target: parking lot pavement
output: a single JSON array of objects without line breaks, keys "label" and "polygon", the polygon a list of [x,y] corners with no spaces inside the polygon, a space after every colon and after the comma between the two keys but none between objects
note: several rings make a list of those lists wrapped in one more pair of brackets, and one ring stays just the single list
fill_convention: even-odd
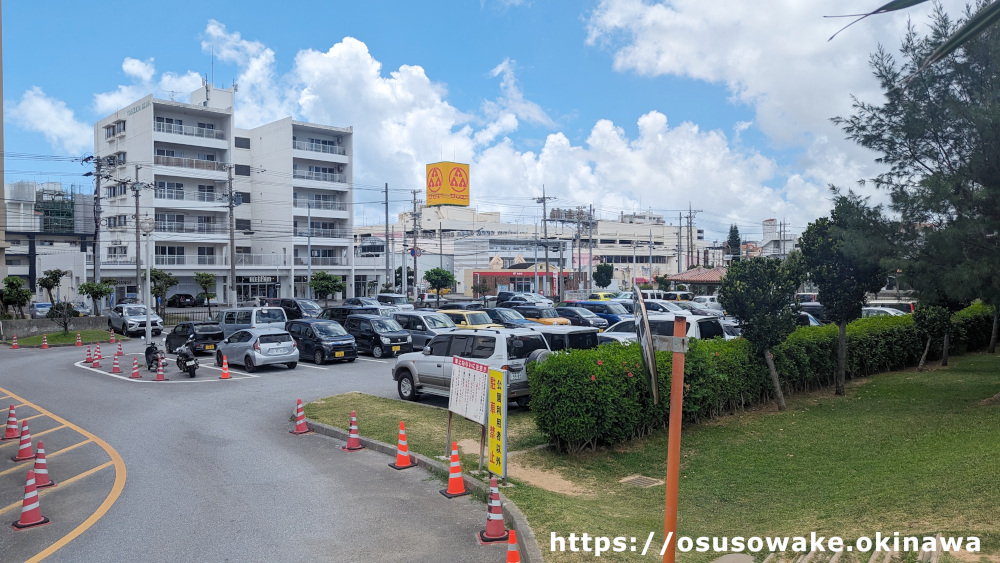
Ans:
[{"label": "parking lot pavement", "polygon": [[[48,559],[58,561],[103,560],[232,560],[497,561],[506,553],[504,545],[480,546],[474,535],[486,525],[486,505],[467,497],[448,500],[437,492],[444,484],[421,469],[398,472],[389,468],[390,457],[370,451],[342,452],[339,441],[319,435],[293,436],[289,419],[298,397],[306,401],[353,390],[395,398],[395,387],[389,375],[392,361],[367,359],[349,364],[264,368],[249,378],[221,382],[215,369],[199,369],[200,384],[136,384],[74,365],[83,358],[80,347],[45,350],[0,348],[4,387],[103,437],[120,455],[129,473],[122,494],[104,516]],[[40,498],[47,517],[66,512],[50,525],[9,536],[18,541],[36,537],[57,526],[71,526],[70,508],[58,504],[59,487]],[[104,499],[110,485],[107,468],[62,490],[83,490]],[[55,461],[89,451],[80,446],[49,462],[55,476]],[[80,502],[71,516],[76,519],[95,503]],[[18,491],[8,492],[8,505],[21,498],[24,483]],[[125,354],[141,351],[141,342],[126,344]],[[42,438],[61,436],[59,429]],[[32,554],[17,552],[17,560]],[[167,377],[179,376],[174,367]]]}]

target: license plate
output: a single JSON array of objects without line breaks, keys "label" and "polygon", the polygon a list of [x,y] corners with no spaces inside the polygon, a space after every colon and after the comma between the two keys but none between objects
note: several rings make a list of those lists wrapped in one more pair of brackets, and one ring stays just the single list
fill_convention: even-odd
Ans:
[{"label": "license plate", "polygon": [[205,350],[210,350],[215,349],[215,345],[213,344],[206,344],[204,347]]},{"label": "license plate", "polygon": [[391,350],[395,352],[400,351],[401,347],[399,346],[393,346]]},{"label": "license plate", "polygon": [[342,357],[344,356],[344,352],[342,351],[338,351],[336,352],[335,353],[335,357]]},{"label": "license plate", "polygon": [[509,377],[510,381],[518,381],[524,379],[525,375],[525,371],[509,371]]},{"label": "license plate", "polygon": [[285,348],[276,348],[271,350],[270,354],[273,355],[278,355],[287,354],[288,350]]}]

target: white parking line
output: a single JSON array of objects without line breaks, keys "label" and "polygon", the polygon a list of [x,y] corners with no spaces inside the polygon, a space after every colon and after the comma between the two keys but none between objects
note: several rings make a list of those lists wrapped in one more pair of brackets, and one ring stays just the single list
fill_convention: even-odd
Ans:
[{"label": "white parking line", "polygon": [[371,359],[364,358],[358,357],[357,359],[361,361],[363,361],[381,363],[385,364],[390,362],[388,362],[383,360]]},{"label": "white parking line", "polygon": [[328,368],[304,364],[300,362],[300,363],[297,364],[297,367],[303,367],[311,369],[316,369],[326,371],[328,370]]},{"label": "white parking line", "polygon": [[[114,374],[86,365],[86,361],[75,362],[75,366],[104,375],[126,381],[136,383],[203,383],[215,381],[224,381],[219,379],[205,379],[189,378],[186,373],[174,372],[169,374],[165,371],[164,373],[166,380],[161,382],[155,381],[155,379],[135,379],[130,377],[131,367],[127,372],[123,371],[122,374]],[[259,376],[237,371],[236,373],[244,377],[232,377],[229,379],[234,379],[255,378]],[[155,378],[155,372],[147,372],[147,377],[151,377]],[[215,369],[221,369],[210,366],[200,366]],[[174,375],[178,379],[170,378],[169,375]],[[236,371],[231,369],[231,372]]]}]

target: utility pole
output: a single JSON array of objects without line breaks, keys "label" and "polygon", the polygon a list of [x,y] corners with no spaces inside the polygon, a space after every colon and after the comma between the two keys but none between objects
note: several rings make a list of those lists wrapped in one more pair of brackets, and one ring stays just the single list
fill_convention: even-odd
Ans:
[{"label": "utility pole", "polygon": [[533,264],[534,274],[534,291],[539,293],[538,276],[538,267],[537,263],[538,255],[538,226],[536,222],[535,227],[535,231],[533,248],[534,252]]},{"label": "utility pole", "polygon": [[408,288],[406,272],[407,266],[405,256],[407,245],[406,240],[405,223],[402,224],[402,232],[403,240],[401,262],[402,264],[400,268],[401,272],[401,291],[404,296],[408,296]]},{"label": "utility pole", "polygon": [[234,211],[235,203],[235,199],[233,187],[233,164],[227,165],[228,179],[228,192],[229,242],[229,251],[230,271],[228,287],[229,292],[228,301],[231,306],[235,307],[237,303],[235,286],[236,282],[236,263],[235,240],[235,215]]},{"label": "utility pole", "polygon": [[[142,276],[141,271],[140,246],[141,241],[139,223],[140,215],[140,195],[139,172],[141,165],[135,164],[135,181],[132,186],[133,195],[135,200],[135,213],[134,217],[135,237],[136,246],[135,249],[136,271],[136,296],[138,299],[141,294],[139,290]],[[152,266],[147,263],[147,268]]]},{"label": "utility pole", "polygon": [[414,289],[415,299],[417,298],[419,291],[418,262],[417,262],[419,251],[418,244],[419,238],[420,216],[417,210],[417,195],[420,190],[412,190],[413,198],[413,213],[414,235],[414,242],[412,250],[414,261]]},{"label": "utility pole", "polygon": [[576,210],[577,226],[576,230],[577,248],[577,270],[576,274],[577,284],[577,291],[583,289],[581,281],[582,275],[582,228],[581,224],[582,214],[582,207],[578,207]]},{"label": "utility pole", "polygon": [[653,244],[652,229],[650,229],[649,234],[649,260],[648,283],[653,284]]},{"label": "utility pole", "polygon": [[551,199],[554,200],[554,197],[546,197],[544,184],[543,183],[542,188],[543,193],[541,198],[536,198],[534,202],[543,204],[543,237],[545,241],[545,252],[546,276],[550,270],[549,261],[547,226],[548,219],[546,202]]},{"label": "utility pole", "polygon": [[683,271],[682,266],[682,257],[683,253],[682,240],[682,213],[679,213],[678,220],[678,226],[677,235],[678,239],[677,248],[677,273],[681,273]]},{"label": "utility pole", "polygon": [[[307,223],[308,227],[307,246],[307,258],[306,256],[307,271],[306,298],[312,298],[311,291],[309,284],[312,280],[312,265],[311,242],[311,235],[312,231],[311,222],[311,201],[307,202]],[[291,276],[292,298],[295,297],[294,259],[294,242],[292,247],[291,268]]]},{"label": "utility pole", "polygon": [[439,222],[439,269],[443,269],[443,227],[442,222]]},{"label": "utility pole", "polygon": [[593,230],[594,226],[593,215],[593,206],[591,203],[588,215],[588,248],[589,252],[588,263],[588,274],[587,285],[588,291],[592,291],[593,269]]},{"label": "utility pole", "polygon": [[[563,300],[564,285],[563,282],[563,248],[564,246],[563,241],[560,237],[559,242],[559,264],[557,284],[557,288],[558,302]],[[562,226],[559,231],[563,231]]]},{"label": "utility pole", "polygon": [[385,241],[384,248],[386,260],[386,268],[385,283],[393,285],[390,281],[390,269],[389,242],[389,199],[388,184],[386,181],[385,186]]},{"label": "utility pole", "polygon": [[[102,176],[102,158],[94,156],[95,168],[95,190],[94,213],[95,226],[94,241],[94,282],[99,285],[101,283],[100,262],[100,238],[101,216],[102,211],[101,206],[101,195],[100,191]],[[93,314],[98,315],[101,314],[96,310]]]}]

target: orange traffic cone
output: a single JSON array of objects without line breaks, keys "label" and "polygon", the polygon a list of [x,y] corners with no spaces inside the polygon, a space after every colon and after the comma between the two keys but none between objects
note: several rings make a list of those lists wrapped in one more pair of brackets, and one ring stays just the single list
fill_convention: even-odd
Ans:
[{"label": "orange traffic cone", "polygon": [[99,356],[95,354],[92,361],[91,367],[93,368],[97,368],[101,367],[100,364],[100,360]]},{"label": "orange traffic cone", "polygon": [[448,486],[446,490],[441,490],[440,493],[448,498],[452,498],[469,494],[464,485],[464,480],[461,471],[461,465],[458,452],[457,442],[453,441],[449,474]]},{"label": "orange traffic cone", "polygon": [[404,422],[400,420],[399,429],[397,451],[395,463],[387,464],[391,467],[397,470],[400,470],[416,466],[418,464],[410,458],[408,451],[407,439],[406,436]]},{"label": "orange traffic cone", "polygon": [[20,520],[11,524],[15,530],[25,529],[31,527],[48,524],[49,519],[41,515],[40,507],[35,482],[35,475],[33,470],[28,470]]},{"label": "orange traffic cone", "polygon": [[109,332],[110,334],[109,339],[109,343],[114,343],[116,342],[114,330],[110,328]]},{"label": "orange traffic cone", "polygon": [[95,359],[100,360],[98,359],[103,359],[100,347],[100,343],[98,342],[95,347],[94,358]]},{"label": "orange traffic cone", "polygon": [[347,451],[357,451],[365,448],[360,442],[356,417],[356,412],[352,410],[350,419],[349,436],[346,445],[341,447],[342,450]]},{"label": "orange traffic cone", "polygon": [[227,358],[224,354],[222,365],[222,371],[220,379],[231,379]]},{"label": "orange traffic cone", "polygon": [[301,398],[298,399],[296,409],[296,425],[294,429],[289,432],[298,435],[304,434],[312,432],[307,426],[305,422],[304,412]]},{"label": "orange traffic cone", "polygon": [[10,405],[9,410],[6,428],[2,440],[7,440],[19,438],[19,434],[17,428],[17,422],[14,405]]},{"label": "orange traffic cone", "polygon": [[114,374],[121,373],[121,370],[119,364],[119,358],[116,354],[113,358],[113,362],[111,374],[112,373]]},{"label": "orange traffic cone", "polygon": [[11,349],[19,349],[17,338],[17,334],[13,335],[13,340],[12,344]]},{"label": "orange traffic cone", "polygon": [[11,457],[11,461],[20,462],[35,458],[35,454],[32,451],[30,433],[27,421],[24,421],[21,428],[20,441],[17,454]]},{"label": "orange traffic cone", "polygon": [[43,333],[43,337],[41,349],[48,349],[49,347],[47,341],[47,335]]},{"label": "orange traffic cone", "polygon": [[120,339],[117,344],[117,350],[115,354],[117,356],[123,356],[124,354],[122,347],[122,344]]},{"label": "orange traffic cone", "polygon": [[92,363],[93,359],[92,355],[91,354],[91,349],[89,345],[87,347],[85,360],[83,361],[86,363]]},{"label": "orange traffic cone", "polygon": [[509,531],[505,528],[502,511],[499,499],[499,492],[496,477],[492,475],[490,483],[490,492],[488,504],[486,529],[478,533],[479,541],[484,544],[508,540],[510,535]]},{"label": "orange traffic cone", "polygon": [[80,332],[77,332],[75,346],[79,347],[82,346],[82,341]]},{"label": "orange traffic cone", "polygon": [[36,478],[36,488],[43,488],[55,486],[56,482],[50,480],[47,469],[44,446],[42,441],[37,442],[36,455],[36,459],[33,472],[34,471]]},{"label": "orange traffic cone", "polygon": [[157,368],[156,377],[154,381],[168,381],[168,379],[164,378],[163,366],[164,360],[161,358],[158,363]]},{"label": "orange traffic cone", "polygon": [[140,374],[138,361],[136,357],[133,357],[133,361],[132,372],[130,378],[135,379],[142,379]]},{"label": "orange traffic cone", "polygon": [[520,556],[516,538],[516,531],[512,529],[509,532],[508,549],[506,563],[520,563]]}]

